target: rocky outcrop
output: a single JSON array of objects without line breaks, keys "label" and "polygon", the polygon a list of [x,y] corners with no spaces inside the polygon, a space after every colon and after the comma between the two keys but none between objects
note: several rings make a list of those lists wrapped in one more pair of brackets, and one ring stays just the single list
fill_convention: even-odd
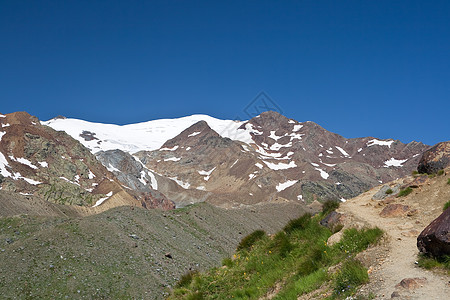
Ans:
[{"label": "rocky outcrop", "polygon": [[[389,185],[385,185],[381,187],[379,191],[372,196],[372,199],[375,200],[382,200],[389,196],[389,195],[393,195],[397,194],[400,190],[399,186],[397,185],[391,188]],[[390,193],[389,191],[390,189]]]},{"label": "rocky outcrop", "polygon": [[395,217],[404,216],[408,213],[410,209],[409,206],[400,204],[389,204],[380,212],[380,216],[383,217]]},{"label": "rocky outcrop", "polygon": [[12,114],[0,115],[0,173],[2,177],[0,181],[0,188],[5,191],[13,193],[19,193],[26,196],[32,195],[53,203],[88,207],[97,206],[108,207],[120,205],[128,205],[141,206],[140,201],[126,191],[113,174],[106,169],[86,147],[63,131],[56,131],[48,126],[43,126],[37,118],[25,112],[17,112]]},{"label": "rocky outcrop", "polygon": [[420,252],[431,255],[437,257],[445,255],[450,255],[450,208],[448,208],[437,218],[430,223],[420,234],[417,239],[417,246]]},{"label": "rocky outcrop", "polygon": [[342,214],[335,211],[332,211],[324,218],[320,221],[320,224],[328,228],[332,231],[334,231],[340,227],[342,228],[344,224],[343,225],[343,220],[344,216]]},{"label": "rocky outcrop", "polygon": [[419,173],[425,173],[432,174],[438,172],[438,171],[450,166],[450,141],[442,142],[437,144],[428,150],[424,152],[419,162],[417,169]]}]

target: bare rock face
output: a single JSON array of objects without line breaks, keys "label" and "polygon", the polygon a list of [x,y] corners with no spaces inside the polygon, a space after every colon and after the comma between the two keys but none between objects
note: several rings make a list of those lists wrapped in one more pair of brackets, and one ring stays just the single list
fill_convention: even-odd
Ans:
[{"label": "bare rock face", "polygon": [[424,152],[419,162],[417,169],[419,173],[426,173],[431,174],[435,173],[440,170],[450,166],[450,141],[442,142],[437,144],[428,150]]},{"label": "bare rock face", "polygon": [[446,209],[441,215],[430,223],[420,234],[417,239],[417,246],[420,252],[427,254],[430,254],[436,257],[446,255],[450,255],[450,209]]},{"label": "bare rock face", "polygon": [[407,214],[409,210],[409,206],[405,205],[397,204],[389,204],[380,212],[380,216],[383,217],[394,217],[403,216]]}]

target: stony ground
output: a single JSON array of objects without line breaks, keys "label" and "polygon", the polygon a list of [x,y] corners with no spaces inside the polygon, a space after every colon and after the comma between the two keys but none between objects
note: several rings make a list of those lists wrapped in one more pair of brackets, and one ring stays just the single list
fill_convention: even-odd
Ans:
[{"label": "stony ground", "polygon": [[[348,222],[358,225],[378,226],[386,232],[385,239],[380,246],[369,250],[360,257],[369,269],[371,282],[362,288],[361,294],[366,295],[370,293],[375,294],[377,299],[436,299],[447,299],[450,294],[450,277],[442,272],[442,274],[425,270],[416,265],[418,251],[416,244],[418,234],[433,220],[442,213],[443,204],[450,200],[450,187],[447,183],[448,175],[430,179],[407,196],[384,201],[372,200],[373,193],[377,192],[377,188],[367,192],[342,204],[339,211],[347,215],[349,219]],[[383,209],[390,204],[399,204],[408,206],[408,210],[404,213],[396,216],[381,217],[380,214]],[[395,182],[401,184],[412,179],[408,178]]]},{"label": "stony ground", "polygon": [[283,227],[288,220],[300,216],[304,211],[299,204],[279,204],[256,205],[252,208],[222,209],[206,204],[199,204],[187,208],[170,211],[150,210],[127,207],[115,208],[99,214],[85,217],[37,217],[25,216],[0,218],[0,295],[7,298],[46,298],[51,299],[104,298],[108,299],[127,298],[162,299],[179,277],[191,269],[204,270],[220,264],[222,259],[231,255],[242,237],[257,229],[263,229],[270,233],[275,232]]}]

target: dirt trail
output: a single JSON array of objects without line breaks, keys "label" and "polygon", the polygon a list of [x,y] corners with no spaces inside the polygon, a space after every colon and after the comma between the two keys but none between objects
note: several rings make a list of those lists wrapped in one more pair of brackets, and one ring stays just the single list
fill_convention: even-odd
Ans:
[{"label": "dirt trail", "polygon": [[[381,217],[380,213],[387,204],[382,201],[372,200],[373,194],[378,191],[379,187],[365,193],[342,204],[338,212],[349,215],[350,222],[360,222],[373,226],[377,226],[386,232],[386,240],[382,245],[363,254],[363,258],[369,266],[370,274],[370,283],[363,287],[363,294],[367,294],[369,290],[376,295],[376,299],[436,299],[449,299],[450,291],[450,277],[445,274],[440,274],[419,268],[416,264],[418,250],[416,246],[416,240],[419,233],[434,219],[442,213],[442,208],[445,202],[450,200],[450,186],[446,183],[448,175],[428,180],[425,184],[414,190],[412,194],[399,198],[393,198],[391,203],[406,205],[411,209],[417,209],[410,216],[406,215],[394,217]],[[405,278],[426,278],[426,282],[421,282],[417,288],[406,289],[397,285]],[[412,179],[408,178],[397,181],[401,184]]]}]

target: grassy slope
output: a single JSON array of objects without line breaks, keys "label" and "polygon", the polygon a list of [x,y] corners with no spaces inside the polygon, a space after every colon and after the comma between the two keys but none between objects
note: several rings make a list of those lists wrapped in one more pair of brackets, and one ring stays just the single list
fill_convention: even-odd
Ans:
[{"label": "grassy slope", "polygon": [[[251,209],[225,210],[204,203],[187,208],[168,212],[154,210],[132,209],[128,207],[116,208],[100,214],[82,218],[42,217],[21,216],[0,218],[0,294],[6,298],[50,298],[54,299],[75,298],[138,298],[161,299],[168,293],[169,287],[177,281],[180,276],[190,269],[204,270],[218,265],[223,258],[231,255],[242,237],[257,229],[263,229],[269,232],[277,231],[290,219],[298,217],[304,212],[299,205],[287,204],[257,206]],[[170,252],[171,258],[165,257]]]},{"label": "grassy slope", "polygon": [[[297,299],[297,296],[317,289],[325,283],[330,288],[325,288],[323,292],[330,298],[342,298],[353,293],[357,285],[368,281],[367,271],[359,262],[354,259],[354,255],[367,248],[369,244],[375,243],[382,234],[380,229],[364,229],[360,231],[353,229],[346,230],[340,243],[330,247],[326,242],[331,233],[328,229],[317,224],[322,215],[311,218],[302,217],[295,222],[290,222],[284,229],[272,237],[264,236],[251,245],[250,239],[243,240],[244,247],[233,255],[232,259],[224,259],[222,268],[214,268],[205,273],[196,274],[190,277],[186,276],[173,292],[170,299],[258,299],[264,296],[275,296],[274,299]],[[329,268],[338,264],[339,271],[335,273],[329,272]],[[326,297],[321,294],[318,298]]]}]

